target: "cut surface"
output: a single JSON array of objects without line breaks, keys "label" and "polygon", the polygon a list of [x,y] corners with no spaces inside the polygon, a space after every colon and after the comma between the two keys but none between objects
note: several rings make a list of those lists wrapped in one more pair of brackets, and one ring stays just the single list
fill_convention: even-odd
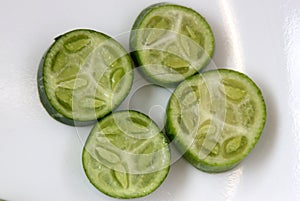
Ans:
[{"label": "cut surface", "polygon": [[132,63],[129,56],[123,47],[113,39],[99,32],[88,30],[74,30],[63,35],[57,38],[46,54],[43,62],[39,69],[38,80],[40,96],[43,103],[48,112],[54,117],[62,117],[59,119],[65,123],[72,124],[72,120],[81,122],[90,121],[102,117],[110,112],[119,105],[126,96],[131,88],[133,76],[132,73]]},{"label": "cut surface", "polygon": [[121,198],[134,198],[144,196],[152,192],[159,187],[166,177],[168,173],[170,164],[170,154],[167,139],[161,132],[155,123],[148,117],[141,113],[133,111],[122,111],[111,114],[100,120],[95,126],[91,132],[84,147],[82,157],[84,170],[91,183],[102,192],[112,197]]},{"label": "cut surface", "polygon": [[228,170],[238,164],[252,149],[257,142],[260,136],[264,126],[266,117],[266,110],[264,100],[260,90],[250,78],[243,74],[232,70],[221,69],[207,72],[193,76],[180,84],[171,96],[167,110],[167,135],[173,140],[175,144],[184,155],[186,159],[199,169],[210,172],[219,172]]},{"label": "cut surface", "polygon": [[130,42],[133,58],[147,78],[159,84],[171,84],[179,82],[192,75],[204,67],[210,60],[213,54],[214,48],[214,37],[210,27],[204,18],[198,13],[192,9],[177,5],[161,3],[149,7],[142,11],[136,20],[132,28]]}]

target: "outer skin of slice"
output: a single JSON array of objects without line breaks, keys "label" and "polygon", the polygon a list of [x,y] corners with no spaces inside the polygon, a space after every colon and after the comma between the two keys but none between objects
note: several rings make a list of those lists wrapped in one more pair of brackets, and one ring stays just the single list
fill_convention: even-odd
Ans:
[{"label": "outer skin of slice", "polygon": [[[255,146],[260,137],[264,127],[266,119],[266,108],[262,93],[255,83],[248,77],[246,75],[236,71],[225,69],[220,69],[218,70],[213,70],[192,76],[180,84],[172,95],[169,102],[167,109],[166,132],[168,137],[184,157],[188,161],[195,167],[205,172],[214,173],[223,172],[231,169],[240,163],[251,151]],[[178,108],[174,107],[174,103],[180,95],[181,94],[175,94],[178,88],[183,88],[187,83],[192,84],[189,86],[194,86],[200,80],[206,79],[206,85],[209,85],[211,79],[211,83],[217,82],[224,77],[230,78],[233,82],[237,79],[246,86],[250,86],[249,93],[256,97],[249,97],[257,100],[251,100],[256,110],[254,114],[255,122],[249,127],[248,132],[246,127],[244,134],[242,131],[244,126],[239,126],[240,131],[249,139],[243,138],[239,139],[244,139],[239,142],[247,145],[245,149],[239,149],[238,147],[233,157],[227,155],[221,152],[227,147],[229,149],[236,145],[233,144],[229,146],[228,139],[235,139],[230,136],[240,132],[235,130],[237,128],[230,129],[232,125],[227,123],[224,119],[225,123],[221,121],[218,123],[220,124],[224,123],[225,127],[218,127],[221,131],[221,136],[227,128],[227,140],[221,142],[227,146],[219,146],[218,153],[219,155],[223,155],[225,157],[220,156],[221,162],[218,160],[214,161],[212,155],[207,155],[204,157],[200,157],[200,151],[195,151],[194,144],[197,144],[197,133],[201,123],[198,124],[197,131],[192,140],[187,140],[187,134],[184,134],[182,130],[178,129],[180,127],[178,122],[174,120],[174,114],[178,113]],[[231,112],[224,108],[218,108],[217,113],[224,109],[225,114]],[[203,113],[203,108],[198,110],[199,114]],[[213,120],[211,125],[215,124],[218,121]],[[201,102],[204,98],[200,96],[199,101]],[[225,101],[229,101],[226,97]],[[239,125],[243,123],[238,122]],[[214,80],[211,78],[217,78]],[[219,89],[213,89],[214,91]],[[218,139],[222,140],[222,137]],[[212,154],[212,148],[210,154]]]},{"label": "outer skin of slice", "polygon": [[137,44],[137,40],[135,40],[137,33],[137,32],[140,28],[144,29],[140,25],[144,19],[149,14],[157,9],[161,7],[166,6],[170,7],[171,10],[173,8],[172,7],[180,9],[187,10],[187,12],[190,12],[197,13],[198,17],[200,17],[206,24],[206,28],[210,31],[211,39],[211,45],[213,48],[215,43],[213,33],[209,25],[206,21],[205,18],[195,11],[189,8],[182,6],[174,4],[166,3],[158,3],[150,6],[146,8],[139,14],[134,23],[131,30],[130,41],[131,56],[134,62],[144,76],[145,78],[154,83],[162,86],[171,87],[175,86],[180,82],[186,78],[195,74],[199,71],[203,69],[210,61],[212,57],[214,52],[214,47],[213,49],[213,50],[205,53],[209,55],[208,56],[207,60],[200,65],[202,66],[196,66],[197,70],[191,74],[181,79],[182,80],[173,81],[155,78],[151,73],[144,69],[143,65],[144,65],[143,61],[141,59],[140,53],[136,50]]}]

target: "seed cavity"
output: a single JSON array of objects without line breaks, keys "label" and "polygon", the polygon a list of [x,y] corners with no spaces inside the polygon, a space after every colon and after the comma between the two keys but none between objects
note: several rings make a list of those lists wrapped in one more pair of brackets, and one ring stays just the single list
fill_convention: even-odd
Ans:
[{"label": "seed cavity", "polygon": [[115,88],[120,80],[121,80],[125,73],[123,69],[121,68],[119,68],[113,71],[112,72],[110,77],[110,81],[111,83],[112,89],[116,89]]},{"label": "seed cavity", "polygon": [[207,120],[203,123],[202,123],[198,130],[194,139],[194,143],[197,149],[197,150],[201,151],[198,153],[202,156],[200,157],[205,157],[208,155],[213,157],[218,155],[220,151],[220,147],[219,143],[215,140],[215,133],[217,132],[217,128],[215,124],[210,121],[212,120]]},{"label": "seed cavity", "polygon": [[143,53],[147,55],[148,55],[149,59],[146,59],[146,63],[144,64],[151,64],[149,65],[153,64],[151,65],[156,64],[161,64],[161,62],[164,58],[164,54],[163,51],[155,50],[149,49],[151,50],[143,50]]},{"label": "seed cavity", "polygon": [[87,86],[88,82],[86,79],[80,78],[73,78],[75,79],[68,80],[58,83],[58,86],[65,89],[75,90],[83,87]]},{"label": "seed cavity", "polygon": [[146,26],[147,27],[149,27],[145,30],[141,30],[146,33],[143,34],[144,36],[143,44],[146,45],[150,45],[159,40],[163,35],[167,33],[167,29],[170,29],[170,25],[171,25],[170,21],[168,18],[159,16],[154,16],[156,17],[151,18]]},{"label": "seed cavity", "polygon": [[239,122],[238,115],[236,115],[240,112],[236,110],[234,105],[233,107],[232,104],[231,104],[227,102],[226,103],[226,107],[225,114],[226,112],[225,121],[227,123],[233,125],[239,124]]},{"label": "seed cavity", "polygon": [[147,171],[151,171],[155,170],[156,171],[158,167],[165,165],[161,163],[162,161],[161,157],[162,152],[161,151],[163,150],[157,151],[154,150],[155,145],[154,145],[152,141],[151,143],[147,143],[147,144],[140,148],[140,150],[136,156],[135,157],[137,161],[137,169],[144,172]]},{"label": "seed cavity", "polygon": [[189,134],[191,134],[194,129],[195,129],[196,123],[196,122],[198,118],[194,113],[189,112],[185,112],[183,111],[181,116],[180,119],[177,120],[180,121],[180,126],[184,133]]},{"label": "seed cavity", "polygon": [[109,132],[112,134],[106,134],[106,136],[110,143],[114,145],[116,147],[121,150],[125,150],[130,151],[131,142],[128,141],[131,140],[131,139],[126,136],[123,135],[121,131],[116,131],[119,133],[115,133]]},{"label": "seed cavity", "polygon": [[172,24],[170,19],[166,17],[159,16],[155,16],[151,18],[148,23],[145,27],[152,28],[165,29],[169,29],[171,25]]},{"label": "seed cavity", "polygon": [[197,97],[195,95],[193,91],[188,92],[190,93],[185,94],[184,98],[183,96],[183,100],[182,104],[186,107],[189,107],[191,105],[195,105],[197,101]]},{"label": "seed cavity", "polygon": [[183,90],[182,95],[180,98],[181,100],[181,104],[186,108],[190,108],[192,106],[196,105],[198,102],[200,94],[199,95],[199,90],[197,86],[189,86]]},{"label": "seed cavity", "polygon": [[98,160],[101,161],[105,160],[105,162],[107,162],[111,164],[119,163],[121,161],[119,156],[106,148],[99,146],[95,148],[95,154]]},{"label": "seed cavity", "polygon": [[203,156],[209,156],[214,157],[218,155],[219,155],[220,151],[220,146],[218,142],[214,140],[210,139],[205,139],[202,145],[200,150],[200,154]]},{"label": "seed cavity", "polygon": [[105,170],[103,171],[99,171],[98,176],[97,174],[97,179],[101,181],[107,185],[112,185],[112,180],[114,179],[112,171],[109,172]]},{"label": "seed cavity", "polygon": [[181,20],[185,23],[182,23],[181,28],[181,33],[182,33],[190,38],[194,41],[199,45],[202,47],[204,46],[205,42],[205,38],[201,32],[196,31],[196,30],[192,28],[198,26],[194,23],[193,19],[189,18],[183,18],[183,20]]},{"label": "seed cavity", "polygon": [[117,168],[115,169],[117,170],[113,170],[113,175],[116,180],[122,188],[127,189],[129,186],[129,181],[128,174],[124,166],[120,164],[119,164]]},{"label": "seed cavity", "polygon": [[115,122],[113,118],[109,118],[107,119],[106,119],[102,121],[101,120],[101,124],[99,124],[100,130],[102,130],[106,128],[114,127],[115,126],[111,126],[115,124]]},{"label": "seed cavity", "polygon": [[72,90],[66,89],[60,87],[59,86],[55,92],[55,95],[57,100],[66,110],[70,111],[72,110],[72,106],[73,98]]},{"label": "seed cavity", "polygon": [[96,138],[97,142],[103,144],[101,143],[106,143],[108,139],[105,135],[104,136],[102,132],[99,134],[98,134]]},{"label": "seed cavity", "polygon": [[210,150],[209,156],[214,157],[219,155],[220,151],[220,147],[219,143],[218,143],[214,141],[212,144],[213,148],[214,149]]},{"label": "seed cavity", "polygon": [[232,100],[238,101],[244,99],[247,93],[247,91],[243,90],[244,89],[240,87],[241,85],[239,82],[231,80],[226,80],[224,79],[220,82],[223,83],[219,85],[219,90],[227,97]]},{"label": "seed cavity", "polygon": [[84,97],[86,98],[82,98],[79,102],[79,106],[86,109],[100,109],[105,107],[106,106],[106,102],[104,100],[93,97]]},{"label": "seed cavity", "polygon": [[213,134],[216,133],[217,129],[216,125],[214,123],[213,124],[211,120],[206,120],[205,122],[200,125],[202,126],[199,126],[197,133],[201,134],[201,135],[205,134],[205,135],[209,133],[209,134]]},{"label": "seed cavity", "polygon": [[188,67],[173,67],[172,70],[173,70],[180,74],[184,74],[188,72],[190,68]]},{"label": "seed cavity", "polygon": [[111,64],[110,65],[111,68],[122,68],[123,67],[122,62],[122,58],[119,58],[117,59]]},{"label": "seed cavity", "polygon": [[128,121],[130,121],[135,124],[139,125],[143,127],[149,127],[149,123],[145,121],[142,120],[142,119],[134,117],[127,118]]},{"label": "seed cavity", "polygon": [[57,72],[61,70],[61,69],[65,67],[67,61],[66,60],[67,55],[62,51],[58,51],[55,55],[52,60],[53,64],[52,63],[51,69],[53,72]]},{"label": "seed cavity", "polygon": [[68,80],[72,78],[75,78],[80,70],[81,69],[77,66],[65,66],[63,70],[59,73],[57,77],[57,81],[60,82],[66,80]]},{"label": "seed cavity", "polygon": [[91,40],[88,36],[84,35],[78,35],[80,36],[75,36],[69,39],[64,45],[65,48],[70,52],[75,53],[83,49],[91,44]]},{"label": "seed cavity", "polygon": [[110,140],[110,138],[115,137],[119,137],[119,135],[121,132],[117,127],[113,127],[111,126],[109,127],[104,127],[102,128],[101,126],[101,133],[105,134],[105,137]]},{"label": "seed cavity", "polygon": [[244,102],[239,106],[239,109],[241,113],[242,125],[248,127],[250,127],[255,121],[255,107],[253,102],[249,100],[248,100]]},{"label": "seed cavity", "polygon": [[[98,80],[98,86],[99,84],[101,88],[107,89],[111,89],[111,83],[110,74],[111,72],[109,71],[105,71],[107,72],[101,73],[101,75],[97,76],[96,73],[94,74],[95,80]],[[101,93],[101,95],[105,95],[103,94]]]},{"label": "seed cavity", "polygon": [[187,56],[190,60],[191,61],[196,61],[200,58],[203,53],[203,48],[193,40],[192,39],[185,36],[181,36],[179,39],[182,49]]},{"label": "seed cavity", "polygon": [[140,147],[140,149],[139,153],[142,154],[149,154],[155,151],[154,150],[155,144],[154,146],[153,142],[149,142],[149,143],[142,144]]},{"label": "seed cavity", "polygon": [[90,165],[91,163],[90,167],[95,170],[98,171],[102,169],[102,165],[97,161],[95,160],[91,160]]},{"label": "seed cavity", "polygon": [[[126,119],[127,123],[126,125],[119,124],[122,125],[122,130],[123,130],[129,133],[136,134],[144,134],[149,132],[149,127],[148,129],[149,124],[146,122],[138,118],[131,117],[127,117]],[[127,126],[130,125],[132,126]]]},{"label": "seed cavity", "polygon": [[101,52],[102,58],[105,64],[108,66],[112,65],[116,60],[117,58],[118,60],[118,53],[111,47],[107,45],[103,45],[102,47],[101,45]]},{"label": "seed cavity", "polygon": [[189,62],[188,62],[182,58],[173,54],[167,54],[164,59],[162,64],[181,74],[187,73],[189,70]]},{"label": "seed cavity", "polygon": [[242,136],[238,136],[232,137],[224,141],[223,145],[222,143],[223,155],[225,157],[231,157],[242,153],[245,149],[247,147],[248,141],[247,137],[240,135]]},{"label": "seed cavity", "polygon": [[211,111],[213,106],[212,103],[212,98],[210,93],[211,93],[213,92],[209,90],[205,84],[202,84],[201,86],[200,95],[200,99],[199,103],[200,101],[201,110],[208,111],[210,112]]},{"label": "seed cavity", "polygon": [[167,46],[166,50],[168,50],[165,52],[175,55],[180,56],[181,54],[180,55],[181,51],[179,46],[178,48],[178,45],[174,42],[171,43],[171,44]]},{"label": "seed cavity", "polygon": [[144,45],[149,46],[151,45],[163,37],[163,36],[167,31],[163,29],[150,29],[152,30],[147,30],[145,35],[146,35],[143,43]]},{"label": "seed cavity", "polygon": [[196,34],[190,26],[186,25],[185,27],[188,33],[191,38],[196,38]]}]

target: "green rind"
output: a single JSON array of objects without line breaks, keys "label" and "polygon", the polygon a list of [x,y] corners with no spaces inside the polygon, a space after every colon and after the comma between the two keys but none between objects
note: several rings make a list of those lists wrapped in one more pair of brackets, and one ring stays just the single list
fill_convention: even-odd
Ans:
[{"label": "green rind", "polygon": [[[93,156],[89,152],[87,145],[91,140],[93,132],[97,132],[97,123],[92,130],[86,142],[82,152],[82,159],[83,169],[88,179],[93,186],[101,192],[108,196],[115,198],[123,199],[127,199],[143,197],[148,195],[155,191],[163,182],[166,178],[169,172],[170,168],[170,152],[168,152],[168,166],[156,172],[150,173],[148,174],[160,174],[160,177],[157,177],[155,181],[151,183],[151,188],[147,189],[140,187],[139,189],[138,187],[128,190],[115,188],[111,188],[107,191],[107,187],[104,187],[98,184],[97,178],[94,177],[90,174],[88,165],[89,161]],[[99,124],[106,119],[111,117],[112,115],[116,115],[124,113],[129,113],[135,117],[139,117],[146,118],[159,130],[157,124],[144,114],[133,110],[128,111],[119,111],[111,114],[105,117],[98,121],[98,125]],[[162,139],[162,143],[164,147],[168,149],[168,141],[166,136],[161,132],[158,133]],[[142,174],[132,174],[138,177],[142,177],[144,175]]]},{"label": "green rind", "polygon": [[140,25],[144,19],[145,17],[156,9],[164,6],[168,6],[181,9],[185,9],[188,12],[192,12],[198,15],[199,18],[206,24],[206,28],[210,31],[211,35],[211,46],[214,47],[215,39],[214,38],[213,32],[210,26],[204,17],[194,10],[190,8],[182,6],[176,4],[164,3],[166,2],[162,3],[159,3],[149,6],[143,10],[142,11],[138,16],[135,21],[132,27],[130,35],[130,48],[131,52],[130,53],[133,60],[135,64],[139,69],[139,70],[144,77],[151,82],[155,84],[164,86],[169,87],[173,87],[180,83],[182,81],[186,79],[186,78],[198,73],[198,71],[200,71],[206,66],[207,66],[211,59],[214,53],[214,48],[211,52],[207,52],[209,57],[208,57],[206,61],[199,66],[198,66],[196,71],[193,74],[186,76],[179,81],[175,81],[159,80],[157,79],[149,72],[143,67],[143,63],[140,57],[139,53],[140,52],[136,50],[137,42],[135,39],[136,37],[136,30],[138,30],[141,28]]},{"label": "green rind", "polygon": [[[39,95],[40,100],[42,104],[50,116],[56,120],[62,123],[73,126],[83,126],[90,125],[94,123],[99,119],[111,113],[122,101],[129,93],[130,89],[125,93],[124,97],[120,98],[120,99],[116,105],[109,111],[92,119],[88,120],[73,119],[63,114],[60,110],[60,109],[54,107],[50,100],[50,99],[45,88],[45,81],[44,77],[45,77],[44,73],[45,62],[47,55],[55,45],[56,41],[60,40],[63,37],[74,32],[81,32],[81,31],[99,34],[100,35],[108,40],[111,40],[119,46],[122,50],[128,61],[128,63],[132,63],[131,59],[129,55],[123,47],[115,40],[109,36],[103,33],[92,30],[86,29],[77,29],[70,31],[55,38],[55,39],[53,43],[45,54],[41,60],[41,61],[38,68],[37,79],[37,84]],[[132,86],[133,78],[133,73],[131,73],[130,81]],[[131,68],[132,70],[132,65]]]},{"label": "green rind", "polygon": [[254,137],[253,142],[247,152],[246,152],[232,160],[226,163],[220,164],[212,164],[205,161],[201,159],[191,151],[190,147],[188,146],[178,138],[178,132],[175,127],[175,123],[171,121],[172,111],[179,109],[170,107],[170,103],[174,97],[174,92],[171,96],[167,107],[166,114],[166,124],[165,128],[166,130],[166,134],[172,143],[174,143],[178,150],[188,162],[198,169],[210,173],[217,173],[227,171],[233,168],[239,164],[253,149],[259,140],[266,122],[266,107],[264,99],[261,91],[257,85],[250,78],[244,74],[237,71],[226,69],[219,69],[217,70],[212,70],[205,72],[202,74],[198,74],[193,76],[189,78],[185,81],[181,83],[178,87],[185,84],[198,77],[208,75],[206,74],[219,73],[229,74],[231,73],[236,74],[233,76],[239,76],[248,81],[256,92],[257,97],[260,98],[261,107],[262,111],[262,115],[260,121],[260,125],[253,133]]}]

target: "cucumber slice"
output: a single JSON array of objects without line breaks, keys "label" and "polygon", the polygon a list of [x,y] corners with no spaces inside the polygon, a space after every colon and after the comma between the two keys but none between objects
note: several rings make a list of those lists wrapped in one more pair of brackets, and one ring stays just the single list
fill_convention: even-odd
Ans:
[{"label": "cucumber slice", "polygon": [[91,183],[100,191],[109,196],[119,198],[135,198],[145,196],[157,189],[164,180],[169,172],[170,162],[170,153],[167,139],[163,134],[155,123],[148,117],[140,112],[132,111],[119,111],[105,117],[98,122],[92,130],[86,142],[82,155],[83,167],[86,174]]},{"label": "cucumber slice", "polygon": [[56,38],[55,41],[47,52],[40,65],[38,72],[38,88],[41,101],[47,111],[52,117],[61,122],[70,125],[87,125],[95,122],[95,120],[104,116],[109,113],[119,105],[128,94],[132,85],[133,78],[132,63],[130,57],[125,50],[117,41],[102,33],[85,29],[77,29],[64,34]]},{"label": "cucumber slice", "polygon": [[130,37],[130,45],[133,59],[147,79],[157,84],[169,86],[177,83],[194,74],[206,66],[211,59],[214,51],[214,38],[212,30],[206,20],[197,12],[189,8],[178,5],[164,3],[160,3],[148,7],[141,12],[133,25]]},{"label": "cucumber slice", "polygon": [[169,101],[167,109],[166,131],[168,136],[173,142],[187,160],[198,169],[208,172],[220,172],[228,170],[234,167],[249,154],[259,139],[265,124],[266,116],[266,106],[261,91],[253,81],[245,75],[236,71],[224,69],[210,71],[195,75],[179,84],[173,93]]}]

